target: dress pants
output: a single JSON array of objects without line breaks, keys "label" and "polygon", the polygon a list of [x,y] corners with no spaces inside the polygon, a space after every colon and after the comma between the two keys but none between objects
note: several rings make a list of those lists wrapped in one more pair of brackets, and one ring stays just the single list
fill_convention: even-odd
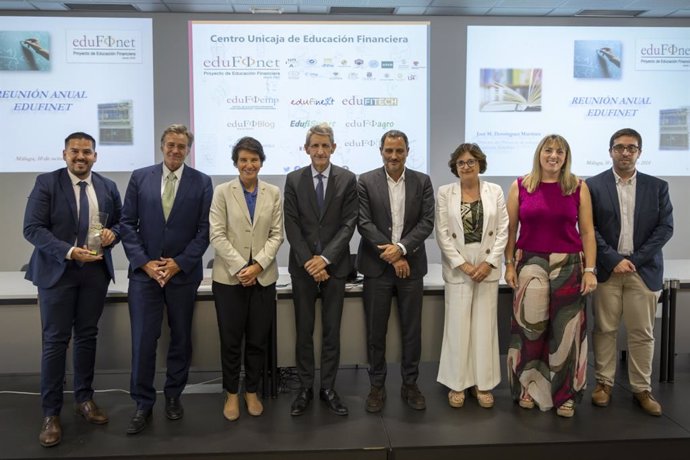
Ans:
[{"label": "dress pants", "polygon": [[363,296],[367,333],[367,352],[369,363],[369,375],[371,386],[384,386],[387,373],[386,356],[386,339],[388,322],[390,314],[392,297],[396,294],[400,322],[402,349],[401,368],[402,380],[404,384],[416,384],[419,372],[419,364],[421,353],[421,313],[423,297],[423,279],[398,278],[395,274],[393,266],[389,265],[380,277],[364,277]]},{"label": "dress pants", "polygon": [[619,323],[623,320],[627,332],[628,362],[628,376],[633,392],[651,391],[651,379],[654,344],[653,328],[659,293],[649,290],[637,272],[628,274],[613,274],[605,283],[600,283],[594,294],[594,320],[593,341],[595,361],[595,375],[597,381],[609,385],[613,385],[616,371],[617,340]]},{"label": "dress pants", "polygon": [[340,357],[340,333],[345,285],[345,279],[332,277],[322,283],[317,283],[310,277],[298,277],[292,276],[292,282],[296,329],[296,364],[300,382],[302,388],[312,388],[314,383],[315,364],[313,340],[316,298],[320,296],[322,304],[322,340],[320,369],[321,381],[321,388],[328,389],[334,388]]},{"label": "dress pants", "polygon": [[74,397],[76,402],[82,402],[92,399],[93,393],[92,387],[97,343],[98,323],[102,313],[110,277],[103,261],[89,263],[79,266],[75,261],[69,261],[64,274],[56,284],[49,288],[39,288],[38,293],[42,330],[41,392],[43,416],[59,416],[63,402],[63,383],[65,376],[66,354],[68,345],[73,335]]},{"label": "dress pants", "polygon": [[136,402],[138,410],[150,410],[155,403],[156,393],[153,385],[156,369],[156,354],[158,339],[160,338],[164,309],[166,310],[170,332],[170,340],[166,363],[166,380],[163,394],[167,398],[180,396],[187,382],[192,352],[192,317],[199,283],[174,284],[170,282],[162,287],[154,280],[130,279],[128,292],[132,345],[132,366],[130,387],[131,398]]},{"label": "dress pants", "polygon": [[212,284],[219,330],[221,359],[224,389],[231,393],[238,393],[241,367],[242,342],[244,338],[245,391],[253,393],[257,391],[265,361],[268,342],[273,321],[276,302],[276,288],[275,283],[263,287],[259,283],[245,288],[241,284],[233,285],[214,282]]},{"label": "dress pants", "polygon": [[[476,385],[481,392],[491,390],[501,381],[497,317],[498,281],[484,281],[480,283],[473,282],[470,277],[462,274],[464,283],[445,283],[445,312],[444,331],[437,380],[451,390],[460,391]],[[464,255],[466,260],[477,266],[480,254],[480,243],[473,243],[465,246]]]}]

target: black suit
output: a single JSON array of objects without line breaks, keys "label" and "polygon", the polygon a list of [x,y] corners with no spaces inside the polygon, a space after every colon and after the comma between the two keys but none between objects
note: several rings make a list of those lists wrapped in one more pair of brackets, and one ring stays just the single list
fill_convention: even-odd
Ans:
[{"label": "black suit", "polygon": [[[292,281],[297,336],[296,347],[296,362],[302,388],[312,388],[314,377],[314,365],[313,334],[316,297],[322,296],[322,325],[321,388],[333,388],[339,363],[340,349],[340,327],[346,276],[352,271],[349,244],[357,221],[358,207],[355,174],[332,164],[327,181],[323,212],[319,211],[311,165],[288,174],[285,187],[284,210],[286,235],[290,245],[289,270]],[[304,264],[315,255],[323,255],[330,263],[327,267],[330,279],[317,284],[304,268]]]},{"label": "black suit", "polygon": [[94,172],[91,173],[91,182],[97,198],[99,211],[109,215],[105,226],[115,233],[116,241],[104,249],[102,261],[92,262],[81,265],[65,258],[68,252],[76,243],[79,217],[74,187],[66,167],[50,173],[39,175],[28,200],[24,220],[24,237],[35,246],[26,276],[38,287],[39,303],[41,316],[43,348],[41,370],[41,393],[44,416],[59,415],[62,406],[66,353],[73,332],[75,401],[82,402],[92,399],[93,391],[92,387],[98,330],[97,324],[102,313],[108,285],[114,276],[111,254],[112,247],[119,239],[119,219],[122,205],[120,195],[114,182]]},{"label": "black suit", "polygon": [[381,251],[376,246],[392,243],[392,219],[386,171],[383,167],[361,175],[358,182],[359,210],[358,230],[362,236],[358,253],[358,269],[364,276],[364,304],[367,326],[367,347],[370,368],[369,372],[371,384],[379,387],[385,383],[386,371],[385,351],[387,327],[393,294],[397,293],[403,351],[401,371],[404,384],[414,384],[418,376],[418,366],[421,354],[421,313],[423,293],[423,278],[428,269],[425,247],[425,241],[432,231],[434,224],[434,203],[433,188],[428,175],[405,168],[405,187],[404,220],[400,243],[405,246],[407,252],[405,256],[410,266],[409,278],[397,278],[393,267],[380,258]]}]

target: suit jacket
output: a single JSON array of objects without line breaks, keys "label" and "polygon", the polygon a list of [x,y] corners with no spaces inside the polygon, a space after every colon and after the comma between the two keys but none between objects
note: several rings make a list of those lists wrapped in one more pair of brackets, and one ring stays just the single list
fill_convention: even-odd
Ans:
[{"label": "suit jacket", "polygon": [[[673,234],[673,217],[667,182],[652,176],[638,172],[636,182],[633,238],[634,252],[628,257],[635,266],[638,273],[650,290],[654,291],[661,290],[663,286],[663,261],[662,248]],[[592,199],[594,223],[597,246],[597,277],[600,282],[606,281],[615,267],[624,257],[617,252],[621,228],[620,208],[613,170],[610,169],[586,180]]]},{"label": "suit jacket", "polygon": [[[332,164],[324,201],[324,211],[322,216],[318,208],[311,166],[289,173],[286,178],[284,211],[286,235],[290,244],[289,271],[292,276],[310,277],[304,268],[304,264],[315,255],[323,255],[330,263],[327,268],[330,275],[343,279],[352,271],[349,244],[357,222],[358,206],[356,179],[354,173]],[[317,249],[320,243],[321,251]]]},{"label": "suit jacket", "polygon": [[242,186],[238,178],[215,187],[210,213],[210,239],[215,251],[212,275],[214,281],[235,286],[239,281],[235,275],[248,263],[250,257],[264,269],[256,278],[260,285],[265,286],[275,283],[279,275],[276,260],[277,253],[283,241],[283,219],[280,192],[278,187],[260,180],[257,185],[258,189],[253,222],[250,217]]},{"label": "suit jacket", "polygon": [[155,165],[135,170],[130,179],[125,197],[121,223],[122,242],[130,263],[129,278],[144,281],[151,279],[140,267],[149,261],[165,257],[173,258],[182,271],[170,279],[170,283],[176,284],[199,283],[203,278],[202,257],[209,244],[209,226],[208,215],[213,192],[211,178],[185,164],[168,220],[165,220],[162,207],[161,188],[163,167],[161,163]]},{"label": "suit jacket", "polygon": [[[465,248],[464,231],[463,223],[460,211],[461,205],[461,184],[457,182],[440,187],[436,207],[436,238],[442,254],[442,272],[444,281],[451,283],[463,283],[472,280],[456,267],[466,262],[464,255]],[[480,193],[483,209],[483,227],[480,248],[481,257],[476,263],[486,262],[496,267],[501,267],[502,258],[508,237],[508,216],[503,192],[500,186],[488,182],[480,181]],[[499,281],[501,274],[501,269],[495,269],[487,276],[486,281]]]},{"label": "suit jacket", "polygon": [[[392,215],[385,169],[382,167],[360,175],[358,183],[359,208],[358,227],[361,237],[358,255],[358,270],[366,276],[377,277],[383,274],[388,264],[379,257],[381,251],[377,247],[377,245],[392,243]],[[405,168],[405,204],[403,228],[400,242],[404,245],[407,251],[406,258],[410,266],[410,278],[414,279],[423,277],[428,272],[425,241],[433,230],[434,224],[434,193],[429,175]]]},{"label": "suit jacket", "polygon": [[[31,257],[28,270],[25,277],[41,288],[50,288],[61,278],[67,266],[66,253],[75,245],[78,229],[78,220],[77,205],[73,185],[65,167],[52,172],[39,175],[36,180],[35,185],[29,197],[25,212],[23,232],[26,239],[35,247]],[[92,171],[91,176],[92,182],[97,198],[99,211],[108,213],[107,227],[115,233],[116,239],[114,243],[104,249],[103,257],[110,277],[114,280],[114,273],[111,252],[113,246],[119,241],[120,233],[119,223],[122,205],[120,195],[114,182]]]}]

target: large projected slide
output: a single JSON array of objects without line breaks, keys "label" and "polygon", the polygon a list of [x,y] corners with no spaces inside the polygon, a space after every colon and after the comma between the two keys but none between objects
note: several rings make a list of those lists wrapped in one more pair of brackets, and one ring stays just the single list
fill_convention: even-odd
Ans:
[{"label": "large projected slide", "polygon": [[334,129],[337,148],[331,161],[358,173],[383,165],[378,150],[380,138],[385,131],[392,129],[402,130],[408,135],[411,149],[407,163],[409,167],[424,171],[428,170],[428,23],[382,23],[204,22],[189,22],[191,42],[190,48],[193,124],[196,137],[194,163],[197,168],[209,174],[236,174],[231,159],[231,147],[243,136],[255,136],[264,146],[267,158],[261,174],[285,174],[308,163],[309,159],[303,149],[307,129],[314,124],[327,121]]},{"label": "large projected slide", "polygon": [[490,166],[488,174],[516,176],[530,171],[534,150],[540,138],[549,133],[563,134],[570,143],[573,153],[573,172],[586,176],[597,174],[612,165],[607,151],[610,136],[618,129],[628,127],[638,130],[643,136],[643,152],[638,163],[639,169],[650,174],[667,176],[690,175],[690,28],[590,27],[549,27],[478,26],[467,28],[466,138],[479,144],[487,153]]},{"label": "large projected slide", "polygon": [[84,131],[96,137],[98,157],[95,169],[99,171],[129,171],[152,163],[154,159],[152,45],[152,19],[136,19],[40,17],[0,17],[0,114],[6,141],[0,172],[43,172],[63,167],[62,151],[64,138],[73,131]]}]

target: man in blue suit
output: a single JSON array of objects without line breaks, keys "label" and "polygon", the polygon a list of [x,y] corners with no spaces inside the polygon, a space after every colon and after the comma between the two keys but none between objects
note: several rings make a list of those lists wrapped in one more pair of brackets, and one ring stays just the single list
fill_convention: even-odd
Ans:
[{"label": "man in blue suit", "polygon": [[192,316],[198,287],[203,277],[202,257],[209,244],[209,212],[213,191],[211,179],[206,175],[184,164],[193,142],[193,135],[185,126],[175,124],[168,127],[161,137],[162,163],[134,171],[126,191],[121,224],[123,246],[130,263],[128,290],[132,345],[131,396],[136,403],[136,410],[127,429],[127,434],[136,434],[144,429],[151,415],[156,396],[154,385],[157,343],[161,333],[164,308],[167,308],[168,323],[171,331],[164,391],[166,417],[171,420],[181,419],[184,411],[179,398],[187,382],[192,352]]},{"label": "man in blue suit", "polygon": [[[94,137],[82,132],[75,132],[66,137],[63,155],[67,167],[38,176],[26,206],[23,235],[35,247],[25,277],[37,286],[42,327],[41,394],[44,418],[39,437],[41,445],[49,447],[59,444],[63,435],[59,416],[63,402],[63,383],[65,375],[66,349],[73,336],[74,392],[77,413],[91,423],[102,424],[108,423],[108,416],[93,401],[93,383],[98,326],[110,280],[114,278],[111,250],[119,239],[119,223],[121,208],[121,198],[114,182],[90,170],[97,159]],[[90,222],[100,213],[107,215],[100,236],[103,251],[97,253],[85,247]]]},{"label": "man in blue suit", "polygon": [[659,417],[662,413],[661,406],[651,394],[651,371],[654,346],[653,328],[657,304],[663,281],[663,261],[662,248],[673,234],[672,206],[666,181],[636,171],[636,163],[642,153],[642,139],[637,131],[627,128],[618,131],[611,136],[609,150],[613,165],[611,169],[587,180],[591,195],[597,244],[597,277],[600,284],[594,295],[594,323],[593,339],[597,385],[592,394],[592,403],[603,408],[609,404],[616,370],[616,345],[619,325],[622,320],[626,326],[629,358],[628,375],[634,399],[646,413]]}]

